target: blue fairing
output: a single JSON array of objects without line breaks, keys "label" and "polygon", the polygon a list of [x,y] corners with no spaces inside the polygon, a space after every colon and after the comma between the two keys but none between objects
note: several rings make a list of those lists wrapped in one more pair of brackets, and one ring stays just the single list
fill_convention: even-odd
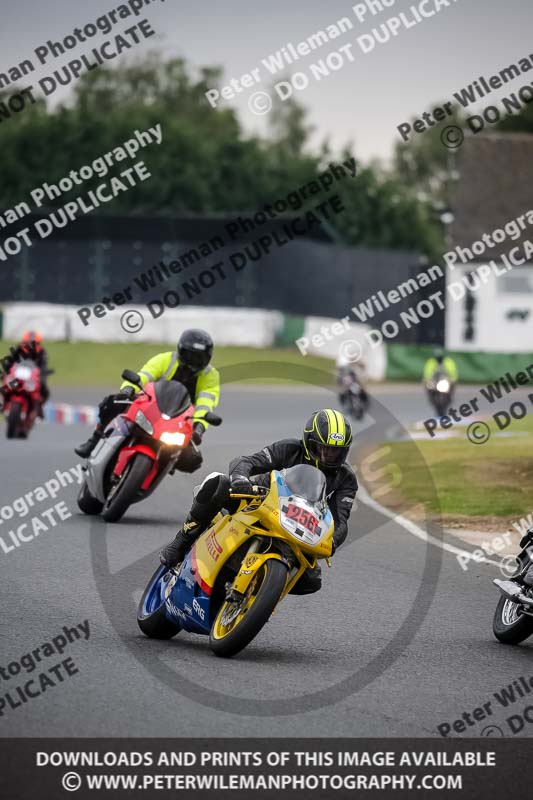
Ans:
[{"label": "blue fairing", "polygon": [[190,553],[186,558],[179,575],[166,600],[165,599],[165,590],[168,590],[168,585],[162,579],[167,569],[163,567],[159,581],[159,604],[165,601],[167,618],[184,630],[200,634],[209,634],[211,626],[210,617],[210,598],[201,588],[195,580],[192,570],[192,563]]},{"label": "blue fairing", "polygon": [[164,588],[165,584],[161,580],[166,571],[166,567],[162,565],[154,576],[148,590],[145,595],[142,609],[141,612],[143,617],[148,616],[153,613],[161,606],[164,595]]},{"label": "blue fairing", "polygon": [[287,486],[281,475],[279,471],[275,471],[275,476],[277,487],[278,495],[281,497],[287,497],[292,494],[290,490]]}]

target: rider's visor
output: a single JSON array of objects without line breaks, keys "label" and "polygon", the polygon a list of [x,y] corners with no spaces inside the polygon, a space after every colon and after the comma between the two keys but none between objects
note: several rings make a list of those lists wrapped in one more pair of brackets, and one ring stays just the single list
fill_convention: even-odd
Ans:
[{"label": "rider's visor", "polygon": [[333,468],[341,466],[345,461],[349,450],[349,446],[332,445],[328,445],[311,439],[308,446],[311,457],[317,460],[320,465]]},{"label": "rider's visor", "polygon": [[210,354],[206,350],[202,351],[197,351],[190,349],[181,348],[179,352],[179,359],[181,363],[188,367],[194,372],[200,371],[208,365],[210,360]]}]

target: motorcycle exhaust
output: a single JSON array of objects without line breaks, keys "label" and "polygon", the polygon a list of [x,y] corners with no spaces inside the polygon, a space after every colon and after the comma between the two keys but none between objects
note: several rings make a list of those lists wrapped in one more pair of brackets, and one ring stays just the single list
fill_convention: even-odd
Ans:
[{"label": "motorcycle exhaust", "polygon": [[533,598],[524,594],[521,587],[511,581],[503,581],[498,579],[494,579],[493,582],[498,588],[504,597],[514,602],[519,602],[529,607],[533,607]]}]

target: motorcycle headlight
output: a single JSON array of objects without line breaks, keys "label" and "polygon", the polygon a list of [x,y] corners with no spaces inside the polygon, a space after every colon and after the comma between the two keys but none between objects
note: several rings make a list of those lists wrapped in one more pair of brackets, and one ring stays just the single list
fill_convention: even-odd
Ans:
[{"label": "motorcycle headlight", "polygon": [[443,379],[444,380],[439,380],[436,386],[437,391],[442,392],[446,392],[450,389],[450,385],[448,381]]},{"label": "motorcycle headlight", "polygon": [[151,423],[144,414],[141,410],[138,410],[135,417],[135,423],[149,435],[153,435],[154,431],[153,425]]},{"label": "motorcycle headlight", "polygon": [[181,432],[163,432],[160,436],[160,441],[165,444],[169,445],[178,446],[182,445],[185,441],[185,434]]},{"label": "motorcycle headlight", "polygon": [[25,366],[17,366],[14,373],[15,377],[21,380],[25,381],[31,378],[32,371],[29,367]]}]

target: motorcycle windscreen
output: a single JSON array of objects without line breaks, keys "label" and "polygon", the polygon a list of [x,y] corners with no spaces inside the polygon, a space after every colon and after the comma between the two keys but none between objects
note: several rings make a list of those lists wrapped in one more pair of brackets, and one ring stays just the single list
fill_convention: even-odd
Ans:
[{"label": "motorcycle windscreen", "polygon": [[155,394],[158,406],[161,412],[171,418],[177,417],[185,411],[191,404],[190,396],[185,386],[179,382],[173,381],[167,381],[162,379],[155,383]]},{"label": "motorcycle windscreen", "polygon": [[301,543],[315,547],[327,536],[332,520],[331,513],[325,503],[326,489],[326,479],[322,472],[309,465],[299,465],[282,471],[278,483],[279,507],[279,521],[284,530]]},{"label": "motorcycle windscreen", "polygon": [[32,372],[36,367],[36,364],[33,360],[25,359],[18,362],[14,367],[14,371],[22,370],[29,373],[30,376]]},{"label": "motorcycle windscreen", "polygon": [[291,494],[304,498],[311,503],[318,503],[324,500],[326,493],[326,480],[323,473],[311,465],[298,465],[281,471],[285,483]]},{"label": "motorcycle windscreen", "polygon": [[13,366],[10,377],[18,380],[24,382],[26,390],[30,392],[34,391],[36,387],[35,382],[31,380],[34,371],[37,365],[31,360],[23,360]]}]

